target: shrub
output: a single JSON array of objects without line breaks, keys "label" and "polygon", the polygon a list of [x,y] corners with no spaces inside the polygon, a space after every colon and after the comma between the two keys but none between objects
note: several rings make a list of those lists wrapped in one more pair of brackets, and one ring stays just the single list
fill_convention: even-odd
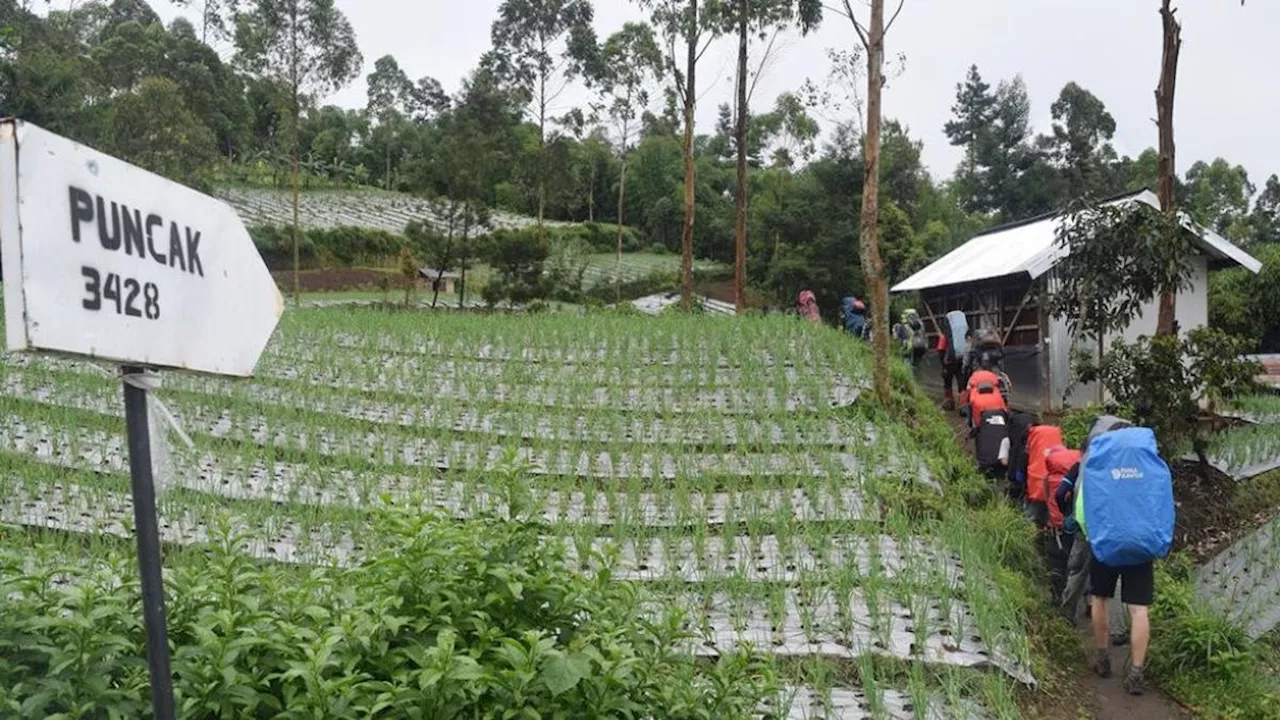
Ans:
[{"label": "shrub", "polygon": [[[574,225],[553,226],[546,229],[550,240],[580,241],[585,243],[596,252],[615,252],[617,248],[617,234],[618,226],[615,224],[590,222]],[[623,227],[623,252],[637,252],[645,245],[639,232],[630,227]]]},{"label": "shrub", "polygon": [[[565,568],[563,546],[544,544],[533,526],[507,521],[454,522],[414,512],[385,514],[376,520],[378,536],[388,544],[358,568],[305,568],[255,562],[239,553],[240,539],[225,533],[207,550],[169,558],[170,621],[175,689],[182,718],[320,717],[513,717],[532,707],[543,717],[748,718],[773,685],[767,665],[744,657],[727,657],[715,665],[701,665],[680,650],[687,639],[678,616],[663,617],[634,585],[611,580],[606,570],[589,577]],[[0,549],[0,689],[0,716],[142,717],[149,704],[138,586],[131,557],[124,543],[94,554],[95,562],[73,563],[58,572],[68,583],[54,587],[46,577],[27,575],[22,538],[16,532]]]},{"label": "shrub", "polygon": [[[364,264],[380,265],[394,260],[406,241],[405,237],[384,231],[350,227],[307,230],[302,233],[299,244],[300,264],[305,267],[314,267],[318,265],[345,267]],[[293,260],[293,232],[291,226],[260,225],[249,228],[249,232],[268,267],[274,270],[291,268]]]},{"label": "shrub", "polygon": [[1185,338],[1170,336],[1152,338],[1144,337],[1132,344],[1117,340],[1098,363],[1083,355],[1078,358],[1078,375],[1083,382],[1100,381],[1119,405],[1135,409],[1135,420],[1154,429],[1167,456],[1171,455],[1187,443],[1199,441],[1198,399],[1202,397],[1213,403],[1248,393],[1253,390],[1253,377],[1259,372],[1256,365],[1240,360],[1245,342],[1209,328],[1190,331]]},{"label": "shrub", "polygon": [[483,291],[484,300],[492,306],[504,300],[512,304],[522,304],[532,300],[545,298],[548,287],[544,273],[545,263],[550,253],[549,245],[536,227],[520,230],[498,230],[491,234],[486,245],[486,260],[492,267],[495,273]]},{"label": "shrub", "polygon": [[586,291],[586,296],[606,304],[615,302],[620,296],[623,301],[631,300],[649,295],[676,290],[679,286],[679,277],[677,273],[658,271],[645,276],[624,282],[616,286],[611,282],[604,282],[598,283]]}]

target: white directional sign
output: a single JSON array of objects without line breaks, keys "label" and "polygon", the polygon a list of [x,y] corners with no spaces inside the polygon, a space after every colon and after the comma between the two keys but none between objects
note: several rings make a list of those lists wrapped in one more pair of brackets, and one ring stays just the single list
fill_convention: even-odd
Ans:
[{"label": "white directional sign", "polygon": [[235,210],[222,202],[22,121],[0,121],[0,244],[2,251],[6,330],[8,349],[62,352],[135,365],[184,369],[221,375],[250,376],[283,311],[283,299]]}]

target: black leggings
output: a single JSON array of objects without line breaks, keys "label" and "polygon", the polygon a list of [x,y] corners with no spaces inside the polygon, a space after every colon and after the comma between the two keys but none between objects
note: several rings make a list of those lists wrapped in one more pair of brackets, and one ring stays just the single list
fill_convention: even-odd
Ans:
[{"label": "black leggings", "polygon": [[944,360],[942,364],[942,376],[944,392],[951,392],[953,381],[955,385],[955,392],[959,392],[963,391],[967,382],[967,378],[961,363],[957,361],[948,363]]}]

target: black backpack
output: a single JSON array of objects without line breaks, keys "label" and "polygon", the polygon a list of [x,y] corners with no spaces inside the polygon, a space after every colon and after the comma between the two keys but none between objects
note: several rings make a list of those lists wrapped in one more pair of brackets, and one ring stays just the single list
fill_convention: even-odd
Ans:
[{"label": "black backpack", "polygon": [[990,468],[998,467],[1000,463],[999,455],[1002,444],[1009,435],[1009,416],[1004,410],[990,410],[982,413],[979,422],[974,431],[975,451],[979,467]]},{"label": "black backpack", "polygon": [[1028,413],[1014,412],[1010,418],[1009,427],[1010,450],[1008,470],[1008,478],[1010,482],[1015,482],[1019,474],[1025,479],[1028,464],[1027,447],[1027,439],[1029,431],[1036,423],[1036,417]]}]

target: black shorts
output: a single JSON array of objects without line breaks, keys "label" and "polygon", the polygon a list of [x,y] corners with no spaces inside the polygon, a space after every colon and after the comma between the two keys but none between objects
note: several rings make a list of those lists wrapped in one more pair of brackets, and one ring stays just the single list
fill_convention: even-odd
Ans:
[{"label": "black shorts", "polygon": [[1110,599],[1114,597],[1117,581],[1123,579],[1121,590],[1122,600],[1125,605],[1150,606],[1154,599],[1154,564],[1150,561],[1137,565],[1118,567],[1107,566],[1094,557],[1090,569],[1090,592],[1093,596]]}]

